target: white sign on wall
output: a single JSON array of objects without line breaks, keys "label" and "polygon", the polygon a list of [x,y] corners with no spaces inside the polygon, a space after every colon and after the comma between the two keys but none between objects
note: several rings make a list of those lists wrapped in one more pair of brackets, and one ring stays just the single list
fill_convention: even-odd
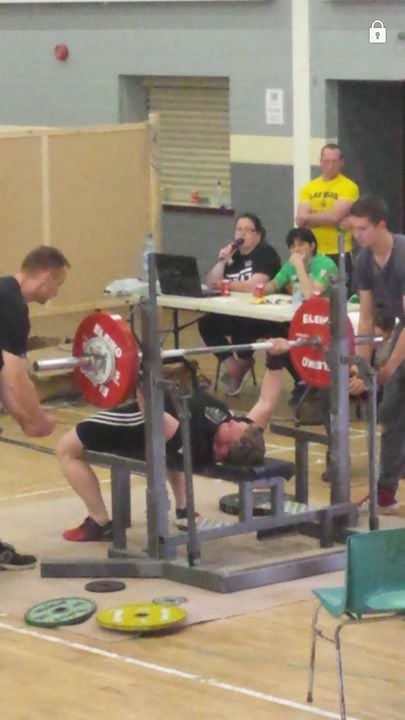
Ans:
[{"label": "white sign on wall", "polygon": [[265,94],[265,118],[266,124],[275,125],[284,125],[284,93],[283,89],[276,89],[272,88],[270,89],[266,89]]}]

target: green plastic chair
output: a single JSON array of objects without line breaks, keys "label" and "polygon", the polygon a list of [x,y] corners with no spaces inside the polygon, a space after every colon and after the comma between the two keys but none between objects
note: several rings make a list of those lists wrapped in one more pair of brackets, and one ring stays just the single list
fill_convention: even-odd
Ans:
[{"label": "green plastic chair", "polygon": [[[319,637],[335,644],[339,689],[340,715],[342,720],[347,720],[345,700],[340,635],[341,630],[345,625],[397,619],[400,614],[405,614],[405,528],[399,528],[351,535],[347,541],[345,583],[344,587],[315,589],[311,590],[321,603],[315,609],[312,622],[312,639],[308,683],[307,702],[312,703],[313,697],[316,651],[316,641]],[[318,617],[322,607],[336,619],[344,617],[337,625],[333,637],[327,635],[318,625]]]}]

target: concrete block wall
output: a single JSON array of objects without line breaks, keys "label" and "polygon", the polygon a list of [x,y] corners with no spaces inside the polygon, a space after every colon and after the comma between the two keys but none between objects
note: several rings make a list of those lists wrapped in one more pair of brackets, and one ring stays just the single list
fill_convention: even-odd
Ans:
[{"label": "concrete block wall", "polygon": [[[125,116],[126,111],[122,96],[122,77],[159,74],[178,75],[227,76],[230,80],[230,106],[232,205],[236,213],[246,210],[256,212],[266,225],[269,238],[285,257],[284,236],[294,219],[292,135],[292,14],[295,0],[265,0],[254,2],[218,2],[176,3],[69,3],[0,5],[0,124],[60,126],[116,122],[143,118]],[[405,43],[396,38],[404,18],[403,2],[356,2],[333,0],[309,0],[311,83],[311,134],[315,146],[339,134],[338,83],[340,79],[385,80],[403,79],[405,64]],[[171,212],[163,214],[163,246],[170,251],[180,248],[197,256],[204,271],[217,250],[232,235],[233,217],[211,214],[204,217]],[[283,88],[285,98],[284,125],[267,125],[265,119],[265,88]],[[390,39],[386,46],[369,45],[367,29],[372,19],[381,15],[385,21]],[[70,54],[67,62],[58,62],[53,55],[54,46],[62,42],[68,45]]]}]

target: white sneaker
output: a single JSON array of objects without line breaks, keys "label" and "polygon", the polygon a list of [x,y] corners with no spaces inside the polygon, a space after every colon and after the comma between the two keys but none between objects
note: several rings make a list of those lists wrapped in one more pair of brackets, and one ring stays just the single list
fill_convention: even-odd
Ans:
[{"label": "white sneaker", "polygon": [[[222,527],[229,524],[219,520],[201,517],[197,512],[195,515],[196,523],[196,527],[197,531],[217,528]],[[176,528],[182,531],[188,531],[188,518],[176,518],[175,523]]]},{"label": "white sneaker", "polygon": [[[376,510],[378,515],[394,516],[398,515],[400,510],[400,503],[395,499],[394,502],[388,505],[381,505],[377,504]],[[358,507],[360,514],[369,514],[370,510],[370,503],[368,496],[358,503]]]}]

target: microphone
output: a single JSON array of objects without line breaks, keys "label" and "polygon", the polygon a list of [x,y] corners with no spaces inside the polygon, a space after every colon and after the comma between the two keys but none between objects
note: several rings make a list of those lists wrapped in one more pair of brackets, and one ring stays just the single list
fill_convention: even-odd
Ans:
[{"label": "microphone", "polygon": [[[231,248],[231,254],[226,261],[227,264],[230,264],[232,261],[232,256],[235,250],[243,244],[243,238],[234,239],[230,246]],[[221,261],[221,257],[219,256],[218,260]]]}]

